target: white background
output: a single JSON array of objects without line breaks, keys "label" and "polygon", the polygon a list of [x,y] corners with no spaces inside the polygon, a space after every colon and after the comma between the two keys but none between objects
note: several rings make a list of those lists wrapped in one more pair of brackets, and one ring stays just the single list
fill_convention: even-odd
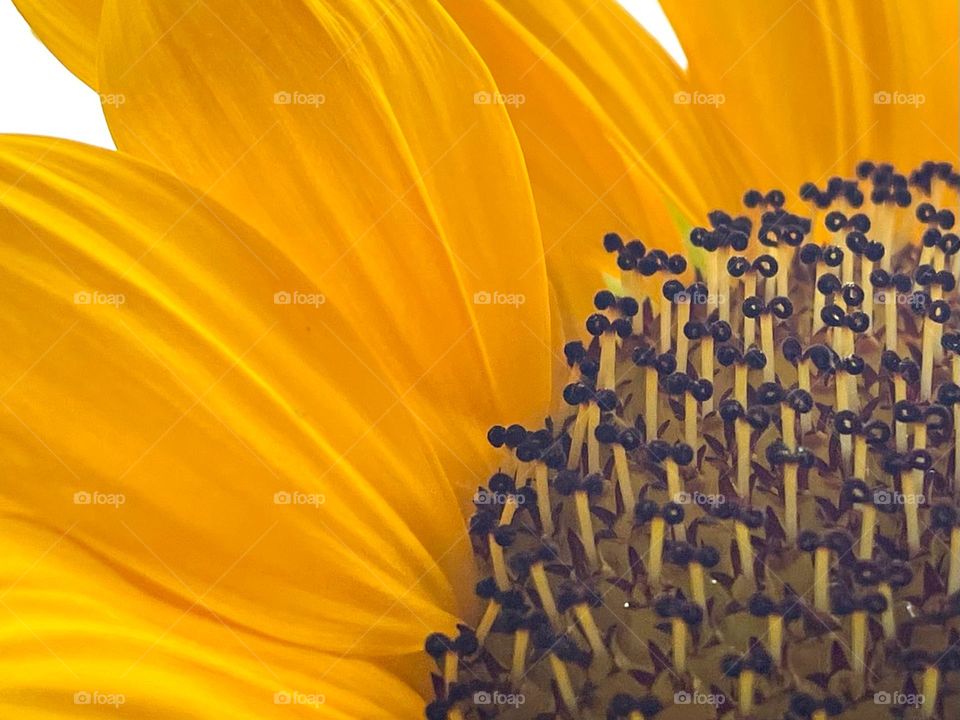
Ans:
[{"label": "white background", "polygon": [[[102,111],[98,95],[76,78],[58,62],[33,35],[29,27],[9,0],[0,0],[0,133],[15,133],[51,136],[75,140],[108,148],[114,148]],[[620,0],[621,4],[648,29],[681,64],[685,65],[682,51],[656,0]]]}]

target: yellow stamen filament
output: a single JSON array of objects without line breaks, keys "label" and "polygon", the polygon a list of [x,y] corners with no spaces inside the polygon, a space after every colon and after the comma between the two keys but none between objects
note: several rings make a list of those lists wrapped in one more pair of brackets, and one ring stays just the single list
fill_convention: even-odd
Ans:
[{"label": "yellow stamen filament", "polygon": [[811,720],[828,720],[828,718],[826,710],[821,708],[814,711],[811,716]]},{"label": "yellow stamen filament", "polygon": [[493,575],[499,591],[505,591],[510,589],[510,583],[504,558],[503,548],[496,542],[493,532],[488,535],[488,543],[493,569]]},{"label": "yellow stamen filament", "polygon": [[666,472],[668,490],[668,494],[672,502],[679,502],[682,490],[681,481],[679,473],[679,467],[673,459],[668,457],[663,461]]},{"label": "yellow stamen filament", "polygon": [[707,253],[706,266],[706,279],[708,299],[712,299],[717,297],[719,292],[718,280],[719,272],[719,252],[714,251]]},{"label": "yellow stamen filament", "polygon": [[645,416],[646,432],[648,440],[657,438],[658,418],[658,374],[656,369],[648,366],[645,370]]},{"label": "yellow stamen filament", "polygon": [[680,618],[671,618],[672,632],[673,658],[673,668],[677,673],[681,673],[685,672],[686,665],[687,643],[688,628],[685,622]]},{"label": "yellow stamen filament", "polygon": [[[836,401],[836,411],[839,412],[849,410],[849,391],[847,385],[849,375],[843,371],[838,371],[835,375]],[[841,435],[840,440],[843,462],[846,467],[850,467],[852,448],[852,439],[850,435]]]},{"label": "yellow stamen filament", "polygon": [[896,353],[898,346],[898,337],[897,330],[898,316],[897,293],[892,286],[885,291],[884,301],[885,349],[895,351]]},{"label": "yellow stamen filament", "polygon": [[[682,490],[681,480],[677,463],[671,458],[666,458],[664,462],[667,478],[668,494],[672,502],[679,502]],[[675,527],[675,531],[677,538],[684,540],[686,536],[684,523],[680,522]]]},{"label": "yellow stamen filament", "polygon": [[[904,453],[907,449],[907,428],[906,424],[894,420],[896,443],[896,448],[898,453]],[[906,400],[907,392],[906,381],[901,375],[897,374],[894,379],[894,403]]]},{"label": "yellow stamen filament", "polygon": [[884,637],[888,640],[896,638],[896,625],[894,611],[894,606],[892,588],[888,583],[884,582],[879,585],[878,590],[885,598],[887,602],[887,607],[880,618],[884,633]]},{"label": "yellow stamen filament", "polygon": [[568,457],[567,469],[572,470],[577,469],[580,464],[583,444],[586,433],[589,408],[589,404],[583,404],[579,406],[577,416],[571,434],[571,444]]},{"label": "yellow stamen filament", "polygon": [[785,531],[787,543],[791,545],[796,543],[798,532],[798,480],[797,476],[798,470],[796,464],[788,463],[783,466],[784,470],[784,499]]},{"label": "yellow stamen filament", "polygon": [[545,463],[537,462],[535,466],[534,475],[534,479],[537,496],[537,504],[543,532],[543,536],[551,536],[554,531],[548,481],[548,469]]},{"label": "yellow stamen filament", "polygon": [[648,574],[651,584],[655,585],[659,584],[662,567],[662,556],[666,523],[662,517],[654,517],[651,522],[651,538],[648,563]]},{"label": "yellow stamen filament", "polygon": [[725,270],[731,253],[729,246],[719,249],[718,256],[718,268],[723,268],[725,271],[718,271],[720,285],[717,300],[719,307],[719,319],[729,323],[730,317],[730,293],[731,289],[730,276]]},{"label": "yellow stamen filament", "polygon": [[764,382],[775,382],[775,376],[776,355],[775,351],[773,328],[773,315],[769,312],[762,314],[760,319],[761,341],[761,348],[768,360],[763,370],[763,376]]},{"label": "yellow stamen filament", "polygon": [[516,632],[514,636],[514,640],[511,671],[511,680],[514,686],[519,686],[523,679],[525,674],[525,662],[529,641],[529,630],[520,627]]},{"label": "yellow stamen filament", "polygon": [[867,446],[865,437],[861,435],[857,435],[854,440],[854,455],[853,476],[859,478],[864,478],[866,474]]},{"label": "yellow stamen filament", "polygon": [[690,318],[691,306],[690,298],[678,303],[677,324],[677,371],[685,373],[687,369],[689,348],[689,341],[684,332],[683,329]]},{"label": "yellow stamen filament", "polygon": [[947,594],[950,595],[960,591],[960,528],[956,528],[951,529],[950,540],[950,557]]},{"label": "yellow stamen filament", "polygon": [[602,656],[606,655],[606,649],[603,643],[602,637],[593,617],[589,606],[585,603],[579,603],[572,608],[579,624],[595,656]]},{"label": "yellow stamen filament", "polygon": [[750,582],[754,582],[754,558],[749,529],[743,522],[734,522],[735,535],[739,553],[743,574]]},{"label": "yellow stamen filament", "polygon": [[691,590],[691,595],[695,603],[706,609],[707,602],[706,600],[704,576],[704,568],[700,563],[692,562],[688,566]]},{"label": "yellow stamen filament", "polygon": [[749,486],[751,463],[750,443],[751,427],[743,418],[736,418],[735,423],[735,430],[737,450],[737,485],[739,497],[748,500],[750,492],[750,484]]},{"label": "yellow stamen filament", "polygon": [[457,653],[453,651],[446,651],[444,658],[444,683],[446,690],[449,690],[450,686],[458,681],[458,669],[459,659]]},{"label": "yellow stamen filament", "polygon": [[[714,352],[715,354],[714,339],[710,334],[701,339],[700,349],[701,371],[701,377],[713,383],[714,381]],[[702,403],[703,414],[708,414],[713,410],[713,397],[712,395]]]},{"label": "yellow stamen filament", "polygon": [[796,431],[796,412],[792,407],[785,403],[781,405],[781,426],[782,436],[785,444],[791,452],[795,452],[797,448]]},{"label": "yellow stamen filament", "polygon": [[633,517],[636,500],[630,476],[628,462],[625,449],[620,444],[614,444],[613,447],[614,466],[624,506],[624,515],[629,518]]},{"label": "yellow stamen filament", "polygon": [[812,316],[811,337],[817,333],[823,326],[822,311],[825,306],[826,297],[818,291],[817,286],[822,275],[827,272],[826,266],[822,263],[818,262],[816,265],[816,277],[813,286]]},{"label": "yellow stamen filament", "polygon": [[932,386],[933,364],[935,357],[935,342],[934,321],[924,316],[922,332],[920,397],[920,401],[927,401],[931,398]]},{"label": "yellow stamen filament", "polygon": [[868,560],[872,558],[877,515],[877,509],[871,504],[866,503],[861,505],[861,528],[858,559],[864,560]]},{"label": "yellow stamen filament", "polygon": [[903,474],[901,478],[904,510],[906,518],[907,538],[908,551],[911,557],[920,552],[920,534],[917,501],[917,490],[914,476],[912,472]]},{"label": "yellow stamen filament", "polygon": [[[798,388],[809,393],[811,389],[810,360],[801,360],[798,364]],[[813,419],[812,412],[801,416],[800,421],[802,434],[812,430],[812,423]]]},{"label": "yellow stamen filament", "polygon": [[598,389],[615,389],[615,372],[617,340],[617,335],[611,331],[606,331],[600,337],[600,363],[597,380]]},{"label": "yellow stamen filament", "polygon": [[601,469],[600,458],[600,445],[595,434],[596,429],[600,422],[601,412],[598,404],[592,401],[589,405],[587,419],[587,431],[586,436],[588,460],[588,473],[598,473]]},{"label": "yellow stamen filament", "polygon": [[934,665],[925,669],[922,682],[923,694],[923,702],[922,713],[923,717],[933,717],[936,709],[937,701],[937,697],[939,689],[940,673],[939,669]]},{"label": "yellow stamen filament", "polygon": [[776,665],[780,666],[782,658],[783,640],[783,617],[777,614],[772,614],[767,616],[768,626],[769,651]]},{"label": "yellow stamen filament", "polygon": [[559,629],[561,623],[559,614],[551,588],[545,571],[543,562],[535,562],[530,569],[531,577],[545,613],[555,628]]},{"label": "yellow stamen filament", "polygon": [[494,623],[500,612],[501,606],[496,600],[490,600],[477,628],[476,633],[479,644],[483,645]]},{"label": "yellow stamen filament", "polygon": [[565,665],[562,660],[550,653],[550,663],[561,698],[569,713],[575,718],[579,716],[577,708],[576,696]]},{"label": "yellow stamen filament", "polygon": [[[953,484],[954,495],[960,494],[960,403],[954,405],[955,456],[955,474]],[[955,355],[952,359],[952,374],[954,383],[960,385],[960,355]]]},{"label": "yellow stamen filament", "polygon": [[853,658],[853,669],[856,674],[862,677],[866,669],[866,629],[867,615],[865,611],[857,610],[852,613],[851,620],[851,650]]},{"label": "yellow stamen filament", "polygon": [[746,364],[738,363],[735,367],[735,398],[745,409],[747,406],[747,391],[748,369]]},{"label": "yellow stamen filament", "polygon": [[860,285],[865,291],[862,306],[862,310],[870,320],[870,329],[875,328],[873,294],[870,280],[870,276],[875,264],[863,256],[861,259],[861,274]]},{"label": "yellow stamen filament", "polygon": [[752,670],[746,669],[741,672],[738,679],[738,707],[740,714],[745,716],[751,714],[753,709],[755,674]]},{"label": "yellow stamen filament", "polygon": [[828,614],[829,610],[828,588],[829,582],[830,560],[830,550],[825,547],[819,547],[815,550],[814,559],[814,604],[817,611]]},{"label": "yellow stamen filament", "polygon": [[698,447],[698,416],[699,404],[693,395],[689,392],[685,394],[685,442],[691,447],[695,449]]},{"label": "yellow stamen filament", "polygon": [[504,504],[499,523],[500,526],[506,526],[511,523],[517,510],[518,506],[515,495],[507,495],[507,498]]},{"label": "yellow stamen filament", "polygon": [[[755,320],[744,315],[743,318],[743,350],[746,351],[754,341],[755,337]],[[756,295],[756,273],[751,270],[746,273],[743,280],[744,290],[744,299]]]},{"label": "yellow stamen filament", "polygon": [[576,509],[581,533],[581,537],[588,560],[592,567],[597,567],[598,563],[598,558],[593,529],[588,495],[584,490],[579,490],[574,492]]},{"label": "yellow stamen filament", "polygon": [[667,353],[671,348],[671,313],[672,303],[664,298],[660,304],[660,353]]},{"label": "yellow stamen filament", "polygon": [[635,710],[630,712],[628,716],[628,720],[645,720],[644,715],[639,711]]}]

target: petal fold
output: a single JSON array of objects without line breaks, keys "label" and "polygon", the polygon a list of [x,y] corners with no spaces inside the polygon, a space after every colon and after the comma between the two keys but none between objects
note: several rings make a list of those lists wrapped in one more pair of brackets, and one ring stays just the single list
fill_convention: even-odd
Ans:
[{"label": "petal fold", "polygon": [[8,481],[0,492],[3,511],[81,542],[99,561],[97,578],[117,589],[118,603],[146,593],[188,614],[215,615],[232,627],[268,642],[333,653],[386,656],[416,652],[427,629],[448,628],[468,611],[471,564],[459,500],[418,417],[382,381],[353,321],[256,232],[198,191],[137,161],[62,140],[0,138],[0,295],[6,311],[0,321],[8,347],[0,364],[1,456]]},{"label": "petal fold", "polygon": [[[492,423],[541,417],[549,396],[549,309],[542,247],[526,171],[507,112],[501,105],[475,105],[475,94],[494,87],[488,71],[457,27],[435,2],[268,0],[255,3],[179,0],[112,0],[104,5],[100,66],[102,91],[124,95],[125,104],[108,108],[108,120],[118,147],[177,175],[230,208],[267,237],[354,323],[360,341],[377,360],[371,368],[441,439],[436,443],[446,466],[460,472],[463,490],[476,479],[464,469],[483,467],[483,428]],[[472,436],[474,446],[450,443],[447,435]]]}]

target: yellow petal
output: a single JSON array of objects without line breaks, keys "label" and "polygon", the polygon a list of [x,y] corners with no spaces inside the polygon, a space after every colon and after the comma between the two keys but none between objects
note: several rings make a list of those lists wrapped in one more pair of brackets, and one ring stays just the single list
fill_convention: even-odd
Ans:
[{"label": "yellow petal", "polygon": [[849,175],[858,159],[895,162],[905,172],[927,159],[957,159],[957,84],[958,6],[951,0],[935,0],[929,3],[800,1],[786,0],[748,0],[737,4],[735,12],[722,0],[664,0],[663,5],[688,56],[691,84],[706,91],[724,93],[725,102],[714,115],[724,144],[737,150],[756,187],[779,186],[794,193],[804,180],[823,182],[833,174]]},{"label": "yellow petal", "polygon": [[[5,510],[79,541],[125,579],[130,595],[146,591],[171,605],[216,613],[232,626],[275,642],[334,653],[388,655],[415,652],[429,628],[450,629],[458,612],[457,591],[470,594],[470,553],[457,500],[419,421],[378,377],[350,318],[331,299],[320,305],[311,281],[251,228],[183,182],[113,153],[59,141],[4,137],[0,143],[0,290],[5,351],[0,362],[0,406]],[[302,292],[292,304],[277,304],[276,292]]]},{"label": "yellow petal", "polygon": [[[266,0],[258,3],[124,0],[105,4],[102,25],[101,83],[103,91],[126,98],[107,112],[117,146],[176,174],[232,209],[268,237],[349,319],[377,362],[374,371],[429,429],[443,434],[437,445],[446,466],[459,472],[461,489],[476,482],[472,472],[483,467],[483,427],[494,422],[540,418],[549,396],[549,316],[542,248],[526,172],[504,107],[474,105],[474,92],[493,88],[488,72],[450,18],[434,2]],[[349,350],[333,342],[329,351],[349,356]],[[452,446],[448,435],[476,441]]]},{"label": "yellow petal", "polygon": [[683,247],[685,219],[677,222],[692,206],[678,207],[677,201],[689,202],[682,195],[668,196],[651,160],[663,142],[678,147],[691,137],[677,117],[651,114],[641,131],[622,125],[615,113],[611,115],[609,95],[625,91],[630,95],[616,101],[632,102],[638,95],[643,103],[657,103],[656,98],[670,98],[678,86],[677,69],[654,41],[639,29],[630,38],[643,62],[652,67],[643,77],[649,84],[639,88],[623,86],[630,71],[615,48],[630,20],[616,4],[565,0],[536,7],[532,4],[444,0],[444,5],[483,57],[498,83],[500,101],[508,108],[524,152],[538,209],[550,277],[569,334],[583,335],[582,319],[591,311],[592,294],[606,284],[604,273],[616,275],[614,260],[602,250],[601,237],[614,230],[629,238],[640,237],[649,245],[675,253]]},{"label": "yellow petal", "polygon": [[39,38],[47,47],[66,67],[91,88],[97,89],[97,42],[102,0],[13,0],[14,4]]},{"label": "yellow petal", "polygon": [[183,718],[193,720],[296,718],[419,717],[423,701],[409,685],[378,664],[271,641],[232,624],[229,619],[192,605],[204,589],[178,585],[190,603],[175,604],[156,587],[131,577],[79,540],[78,527],[64,530],[8,513],[0,523],[0,648],[0,715],[29,720],[71,717]]}]

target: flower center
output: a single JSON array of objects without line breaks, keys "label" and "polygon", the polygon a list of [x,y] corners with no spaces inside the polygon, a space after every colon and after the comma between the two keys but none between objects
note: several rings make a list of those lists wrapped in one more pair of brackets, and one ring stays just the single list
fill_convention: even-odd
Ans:
[{"label": "flower center", "polygon": [[[943,674],[960,670],[960,333],[955,332],[960,240],[953,230],[960,177],[949,164],[928,162],[907,176],[886,165],[863,162],[854,180],[832,178],[823,188],[807,182],[799,191],[797,214],[787,211],[781,191],[747,191],[741,216],[715,211],[689,235],[697,267],[695,281],[686,260],[609,233],[602,241],[621,269],[620,288],[598,291],[585,328],[592,340],[564,346],[571,377],[562,393],[567,409],[538,428],[492,427],[487,439],[504,453],[499,469],[477,493],[469,533],[482,577],[474,589],[486,607],[475,629],[460,625],[456,637],[435,633],[426,640],[426,652],[437,662],[429,720],[550,717],[648,720],[670,705],[698,705],[692,716],[824,718],[863,705],[874,718],[911,704],[923,717],[954,717],[960,698]],[[653,301],[642,290],[657,287]]]}]

